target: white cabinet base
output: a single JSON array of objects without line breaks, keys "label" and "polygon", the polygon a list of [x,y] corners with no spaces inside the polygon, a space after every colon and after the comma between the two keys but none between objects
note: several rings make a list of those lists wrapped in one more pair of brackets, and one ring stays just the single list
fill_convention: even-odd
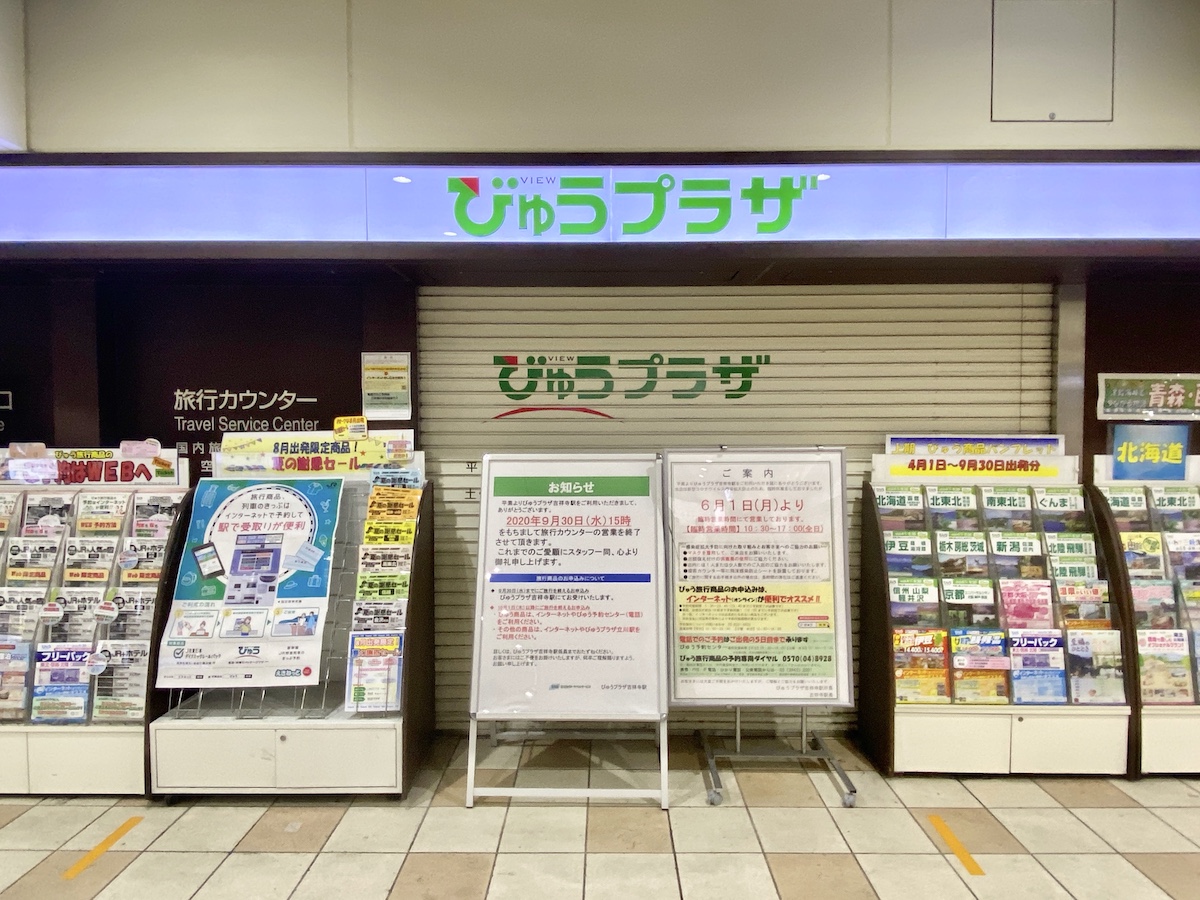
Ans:
[{"label": "white cabinet base", "polygon": [[1200,706],[1143,706],[1141,717],[1142,727],[1142,773],[1147,774],[1177,774],[1200,773]]},{"label": "white cabinet base", "polygon": [[276,716],[253,720],[211,716],[195,719],[164,716],[150,725],[152,794],[289,793],[400,793],[402,789],[402,718],[357,719],[339,711],[323,719],[301,719]]},{"label": "white cabinet base", "polygon": [[1129,707],[1008,706],[986,707],[911,705],[895,708],[893,763],[896,773],[1040,774],[1119,775],[1126,773]]},{"label": "white cabinet base", "polygon": [[0,794],[142,795],[145,790],[145,731],[140,725],[120,726],[94,724],[81,726],[7,725],[0,727],[0,758],[5,762],[0,768]]}]

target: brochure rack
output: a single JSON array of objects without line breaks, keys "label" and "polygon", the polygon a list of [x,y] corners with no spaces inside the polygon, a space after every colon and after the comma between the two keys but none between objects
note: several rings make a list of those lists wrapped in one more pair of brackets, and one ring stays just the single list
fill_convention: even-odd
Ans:
[{"label": "brochure rack", "polygon": [[[664,476],[670,549],[672,706],[685,707],[733,705],[734,715],[732,742],[695,732],[705,755],[710,783],[708,803],[720,804],[723,792],[717,760],[817,762],[826,766],[848,808],[856,804],[856,788],[820,736],[808,730],[808,706],[852,706],[850,626],[844,509],[845,462],[843,448],[764,449],[666,452]],[[800,748],[764,747],[744,751],[741,714],[742,707],[800,707]]]},{"label": "brochure rack", "polygon": [[[1141,660],[1137,648],[1137,624],[1130,622],[1127,639],[1133,649],[1127,669],[1131,704],[1134,710],[1129,747],[1129,778],[1152,774],[1200,774],[1200,706],[1193,702],[1154,703],[1144,701],[1140,687],[1143,673]],[[1151,530],[1163,535],[1162,524],[1157,515],[1149,487],[1166,485],[1179,486],[1185,482],[1106,482],[1112,467],[1111,458],[1096,457],[1097,484],[1089,489],[1096,512],[1097,525],[1109,559],[1113,561],[1110,571],[1114,593],[1122,596],[1130,609],[1134,609],[1134,588],[1138,581],[1132,577],[1122,540],[1123,528],[1114,509],[1105,495],[1105,489],[1119,485],[1143,493],[1148,516],[1153,515]],[[1180,572],[1171,576],[1180,618],[1174,623],[1179,630],[1189,630],[1190,667],[1195,697],[1196,624],[1195,614],[1186,609],[1180,589]],[[1195,487],[1200,475],[1200,457],[1188,457],[1188,483]]]},{"label": "brochure rack", "polygon": [[[416,516],[401,666],[399,709],[364,713],[346,705],[347,650],[356,610],[356,569],[371,486],[368,474],[345,480],[331,563],[329,609],[322,634],[319,683],[305,687],[213,688],[191,690],[155,689],[155,701],[162,712],[149,725],[150,782],[147,792],[151,796],[224,793],[270,794],[373,793],[405,794],[421,757],[433,735],[433,488],[428,482],[423,487]],[[184,553],[182,543],[174,547],[171,572],[163,575],[168,597]],[[155,634],[160,645],[168,623],[164,621]]]},{"label": "brochure rack", "polygon": [[[1093,705],[1058,703],[1053,705],[944,703],[924,702],[897,703],[897,682],[888,562],[875,482],[869,476],[864,483],[861,576],[859,740],[868,756],[882,773],[1063,774],[1117,775],[1127,773],[1130,746],[1136,725],[1134,648],[1131,642],[1131,611],[1127,594],[1121,590],[1101,525],[1097,550],[1109,576],[1112,628],[1120,632],[1120,658],[1124,673],[1124,704]],[[1094,495],[1085,491],[1085,510],[1099,521]],[[967,477],[946,484],[972,484]],[[1011,477],[1002,482],[1018,486]],[[918,475],[908,483],[920,484]]]},{"label": "brochure rack", "polygon": [[[0,541],[7,553],[14,541],[18,547],[29,500],[51,495],[67,498],[71,504],[58,550],[48,562],[49,578],[34,581],[11,576],[0,582],[3,646],[5,716],[0,722],[0,794],[143,794],[147,782],[145,723],[152,707],[149,671],[154,657],[151,637],[162,610],[162,583],[154,571],[162,557],[163,540],[174,534],[170,510],[186,499],[172,476],[157,483],[5,484],[0,491],[15,506],[13,524],[5,537],[6,517],[0,516]],[[81,497],[122,497],[124,502],[88,524],[78,508]],[[157,521],[139,520],[139,497],[156,494]],[[22,675],[13,653],[23,654],[28,666]],[[138,526],[157,535],[144,541],[136,537]],[[73,451],[82,454],[121,456],[115,451]],[[32,626],[22,633],[18,621],[23,615]],[[0,578],[20,572],[6,565]],[[38,597],[45,600],[33,609],[27,602]],[[119,547],[115,560],[108,552]]]}]

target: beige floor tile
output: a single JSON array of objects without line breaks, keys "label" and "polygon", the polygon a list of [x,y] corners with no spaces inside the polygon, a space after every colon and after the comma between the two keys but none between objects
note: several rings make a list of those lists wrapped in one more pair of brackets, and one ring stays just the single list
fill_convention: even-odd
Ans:
[{"label": "beige floor tile", "polygon": [[143,851],[185,813],[186,808],[161,806],[140,808],[114,806],[106,811],[88,826],[64,844],[63,849],[90,850],[131,819],[140,818],[139,822],[112,845],[111,849],[121,851]]},{"label": "beige floor tile", "polygon": [[225,859],[225,852],[159,852],[149,851],[141,853],[97,896],[97,900],[188,900]]},{"label": "beige floor tile", "polygon": [[745,808],[723,807],[671,809],[669,813],[673,842],[677,853],[754,853],[762,851],[751,819]]},{"label": "beige floor tile", "polygon": [[705,767],[706,763],[699,744],[693,734],[674,734],[669,736],[668,743],[669,766],[670,770],[697,771]]},{"label": "beige floor tile", "polygon": [[988,809],[1008,808],[1055,808],[1061,806],[1056,800],[1030,779],[1016,778],[959,778],[960,782]]},{"label": "beige floor tile", "polygon": [[195,900],[245,900],[252,897],[256,900],[286,900],[314,861],[314,853],[245,853],[229,855],[205,882],[195,896]]},{"label": "beige floor tile", "polygon": [[1064,809],[992,809],[993,814],[1031,854],[1071,854],[1110,853],[1114,850],[1069,811]]},{"label": "beige floor tile", "polygon": [[0,893],[48,856],[51,851],[45,850],[1,850],[0,855]]},{"label": "beige floor tile", "polygon": [[[589,787],[593,789],[620,790],[648,790],[657,791],[661,789],[661,776],[658,770],[632,769],[623,770],[613,769],[593,768],[589,774]],[[630,798],[609,800],[595,799],[590,800],[591,805],[640,806],[661,807],[659,800]],[[668,797],[670,794],[670,781],[668,781]]]},{"label": "beige floor tile", "polygon": [[936,807],[941,808],[960,807],[964,808],[981,807],[981,802],[955,778],[915,776],[902,776],[886,779],[887,784],[906,806],[924,808]]},{"label": "beige floor tile", "polygon": [[486,900],[528,900],[533,893],[541,900],[582,900],[584,888],[584,855],[569,853],[499,853],[496,857]]},{"label": "beige floor tile", "polygon": [[54,806],[38,805],[0,829],[0,850],[56,850],[105,812],[106,806]]},{"label": "beige floor tile", "polygon": [[1100,855],[1048,854],[1037,856],[1038,860],[1076,900],[1161,900],[1165,900],[1168,896],[1122,856],[1116,854]]},{"label": "beige floor tile", "polygon": [[1147,853],[1145,854],[1125,854],[1126,860],[1175,900],[1192,900],[1200,894],[1200,854]]},{"label": "beige floor tile", "polygon": [[[447,769],[429,803],[433,806],[465,806],[467,775],[467,770]],[[475,773],[475,787],[513,787],[517,776],[516,771],[510,772],[499,769],[477,769]],[[482,797],[475,800],[476,805],[490,804],[495,805],[508,805],[508,798],[500,797]]]},{"label": "beige floor tile", "polygon": [[1093,778],[1064,778],[1060,779],[1037,779],[1036,783],[1063,806],[1069,808],[1126,808],[1139,806],[1138,802],[1105,779]]},{"label": "beige floor tile", "polygon": [[192,806],[151,845],[151,849],[158,851],[231,851],[256,822],[266,811],[266,806]]},{"label": "beige floor tile", "polygon": [[487,807],[469,809],[449,807],[430,807],[414,840],[410,852],[417,853],[495,853],[508,809]]},{"label": "beige floor tile", "polygon": [[[524,767],[517,772],[514,784],[518,788],[582,789],[589,787],[589,768],[584,768]],[[542,800],[520,802],[547,802]]]},{"label": "beige floor tile", "polygon": [[8,824],[23,814],[34,806],[34,802],[27,805],[6,805],[0,806],[0,828]]},{"label": "beige floor tile", "polygon": [[809,808],[795,807],[785,808],[751,807],[749,811],[763,850],[767,853],[848,853],[849,849],[841,835],[830,814],[825,808]]},{"label": "beige floor tile", "polygon": [[355,900],[386,900],[405,858],[404,854],[364,853],[324,853],[317,856],[289,900],[327,900],[332,897],[351,897]]},{"label": "beige floor tile", "polygon": [[936,853],[937,850],[907,809],[843,809],[831,809],[830,813],[850,848],[854,853]]},{"label": "beige floor tile", "polygon": [[670,831],[669,813],[657,808],[602,806],[592,805],[588,810],[586,850],[589,854],[600,853],[633,854],[637,853],[670,854],[673,850]]},{"label": "beige floor tile", "polygon": [[274,806],[267,811],[244,836],[234,850],[240,852],[319,853],[343,816],[349,810],[342,806]]},{"label": "beige floor tile", "polygon": [[[691,771],[669,771],[668,776],[669,802],[670,808],[708,806],[709,785],[707,772]],[[737,775],[730,769],[722,767],[719,771],[722,784],[722,806],[728,807],[745,805]]]},{"label": "beige floor tile", "polygon": [[87,851],[58,851],[48,856],[4,891],[3,900],[90,900],[134,860],[137,854],[132,852],[110,852],[103,855],[71,880],[63,879],[62,875],[82,859]]},{"label": "beige floor tile", "polygon": [[[444,773],[444,767],[439,767],[435,769],[427,768],[421,768],[413,778],[405,795],[398,800],[392,795],[374,795],[383,798],[387,802],[410,808],[429,805]],[[352,805],[358,804],[371,795],[362,795],[352,800]]]},{"label": "beige floor tile", "polygon": [[[850,737],[824,737],[827,748],[846,772],[855,771],[874,771],[875,768]],[[793,743],[800,747],[800,739],[793,739]]]},{"label": "beige floor tile", "polygon": [[460,745],[465,745],[465,739],[458,735],[448,735],[439,735],[434,738],[420,762],[421,767],[440,771],[446,768],[459,749]]},{"label": "beige floor tile", "polygon": [[487,893],[494,861],[494,855],[461,853],[424,853],[407,855],[388,900],[483,900]]},{"label": "beige floor tile", "polygon": [[357,806],[346,811],[343,815],[324,846],[324,852],[337,852],[356,853],[373,852],[394,854],[407,852],[414,838],[430,808],[377,807]]},{"label": "beige floor tile", "polygon": [[[476,768],[496,768],[515,772],[520,763],[523,747],[522,743],[501,743],[493,747],[485,740],[479,740],[477,747],[477,755]],[[447,768],[468,769],[468,742],[463,740],[448,763]]]},{"label": "beige floor tile", "polygon": [[660,757],[658,748],[653,740],[612,741],[608,740],[592,740],[591,765],[593,769],[640,770],[657,770],[660,766]]},{"label": "beige floor tile", "polygon": [[731,894],[737,897],[758,900],[767,900],[778,896],[766,858],[760,853],[723,852],[719,853],[677,853],[676,860],[683,900],[729,900]]},{"label": "beige floor tile", "polygon": [[880,900],[928,900],[931,896],[943,900],[973,900],[972,894],[954,869],[941,855],[901,854],[860,854],[857,859]]},{"label": "beige floor tile", "polygon": [[803,771],[768,771],[739,769],[736,776],[745,804],[749,807],[824,807],[824,803],[808,773]]},{"label": "beige floor tile", "polygon": [[1200,846],[1200,808],[1176,808],[1152,808],[1150,811],[1188,839]]},{"label": "beige floor tile", "polygon": [[911,812],[917,822],[942,853],[953,852],[943,839],[929,817],[938,816],[970,854],[1026,854],[1024,846],[997,820],[991,811],[980,808],[967,809],[961,808],[910,808]]},{"label": "beige floor tile", "polygon": [[1136,781],[1113,779],[1110,783],[1145,807],[1200,807],[1200,791],[1194,786],[1180,779],[1171,777],[1149,777]]},{"label": "beige floor tile", "polygon": [[40,806],[60,806],[111,807],[121,798],[113,796],[85,795],[73,796],[59,796],[46,797],[40,801]]},{"label": "beige floor tile", "polygon": [[592,763],[591,740],[562,740],[549,743],[527,743],[523,750],[520,763],[522,768],[545,768],[568,769],[590,768]]},{"label": "beige floor tile", "polygon": [[[849,776],[856,789],[856,808],[900,808],[904,805],[882,776],[872,771],[859,771]],[[840,783],[835,783],[834,778],[831,774],[814,774],[812,780],[826,806],[831,808],[843,806],[843,792]]]},{"label": "beige floor tile", "polygon": [[781,900],[875,900],[876,894],[854,856],[846,854],[770,854],[766,857]]},{"label": "beige floor tile", "polygon": [[0,807],[13,805],[20,806],[27,806],[36,805],[41,801],[38,797],[27,795],[0,795]]},{"label": "beige floor tile", "polygon": [[509,810],[505,820],[498,851],[502,855],[510,853],[583,853],[585,849],[588,811],[586,805],[564,807],[552,806],[515,806]]},{"label": "beige floor tile", "polygon": [[1139,808],[1120,808],[1116,809],[1083,809],[1073,810],[1075,815],[1119,853],[1167,853],[1174,852],[1193,853],[1200,852],[1200,848],[1147,809]]},{"label": "beige floor tile", "polygon": [[680,892],[674,856],[670,854],[640,853],[589,853],[586,857],[585,900],[629,900],[633,898],[652,898],[656,900],[678,900]]},{"label": "beige floor tile", "polygon": [[971,855],[983,872],[982,876],[968,872],[962,862],[952,855],[946,855],[945,859],[979,900],[1072,900],[1069,895],[1032,855],[1023,853],[1009,855],[995,854]]}]

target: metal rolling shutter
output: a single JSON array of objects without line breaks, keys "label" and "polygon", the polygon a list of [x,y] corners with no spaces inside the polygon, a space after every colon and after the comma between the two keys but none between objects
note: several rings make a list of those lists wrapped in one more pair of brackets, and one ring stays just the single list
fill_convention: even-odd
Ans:
[{"label": "metal rolling shutter", "polygon": [[[467,727],[478,533],[479,462],[483,453],[500,451],[645,450],[694,447],[838,445],[847,447],[852,605],[857,653],[858,605],[857,581],[862,479],[887,432],[1043,433],[1052,429],[1054,303],[1049,285],[877,285],[733,289],[429,289],[419,297],[421,434],[431,478],[436,482],[437,727],[459,731]],[[560,411],[495,417],[521,405],[600,405],[547,391],[543,381],[529,399],[515,402],[501,392],[494,356],[608,354],[615,366],[619,358],[703,357],[710,368],[722,356],[769,355],[745,396],[729,400],[715,375],[696,399],[673,399],[670,391],[691,388],[688,380],[663,381],[645,398],[604,400],[603,410],[615,418]],[[809,727],[842,732],[854,724],[854,712],[813,710]],[[672,726],[731,723],[727,710],[672,712]],[[747,727],[774,722],[791,726],[792,716],[782,712],[746,714]]]}]

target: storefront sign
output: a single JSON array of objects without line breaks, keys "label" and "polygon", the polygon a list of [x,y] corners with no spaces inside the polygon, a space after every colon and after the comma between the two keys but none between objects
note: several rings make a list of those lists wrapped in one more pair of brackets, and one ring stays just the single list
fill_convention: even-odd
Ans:
[{"label": "storefront sign", "polygon": [[842,451],[776,451],[666,454],[669,516],[672,536],[672,702],[685,704],[730,703],[741,705],[810,704],[852,706],[850,624],[846,556]]},{"label": "storefront sign", "polygon": [[330,568],[342,488],[341,478],[325,478],[282,482],[210,479],[199,484],[161,649],[158,687],[236,687],[316,684],[319,678],[321,639],[330,591]]},{"label": "storefront sign", "polygon": [[665,710],[665,666],[662,642],[663,595],[659,466],[653,454],[484,456],[481,537],[471,709],[482,718],[545,720],[657,720]]},{"label": "storefront sign", "polygon": [[1158,481],[1180,481],[1186,478],[1186,460],[1190,437],[1191,424],[1144,424],[1120,423],[1113,426],[1112,474],[1115,480]]},{"label": "storefront sign", "polygon": [[1097,418],[1101,420],[1140,419],[1169,420],[1200,420],[1200,374],[1110,374],[1100,373],[1099,378],[1099,395]]},{"label": "storefront sign", "polygon": [[363,166],[359,165],[63,166],[0,166],[0,242],[101,242],[586,243],[943,240],[1200,239],[1200,163],[928,163],[691,166]]},{"label": "storefront sign", "polygon": [[609,414],[588,404],[600,401],[639,401],[653,394],[683,401],[706,397],[735,400],[746,397],[752,389],[754,376],[772,361],[769,354],[719,354],[714,357],[674,355],[655,352],[638,357],[615,358],[610,354],[509,354],[493,355],[499,391],[511,401],[533,401],[499,413],[494,418],[551,410],[575,412],[610,418]]}]

